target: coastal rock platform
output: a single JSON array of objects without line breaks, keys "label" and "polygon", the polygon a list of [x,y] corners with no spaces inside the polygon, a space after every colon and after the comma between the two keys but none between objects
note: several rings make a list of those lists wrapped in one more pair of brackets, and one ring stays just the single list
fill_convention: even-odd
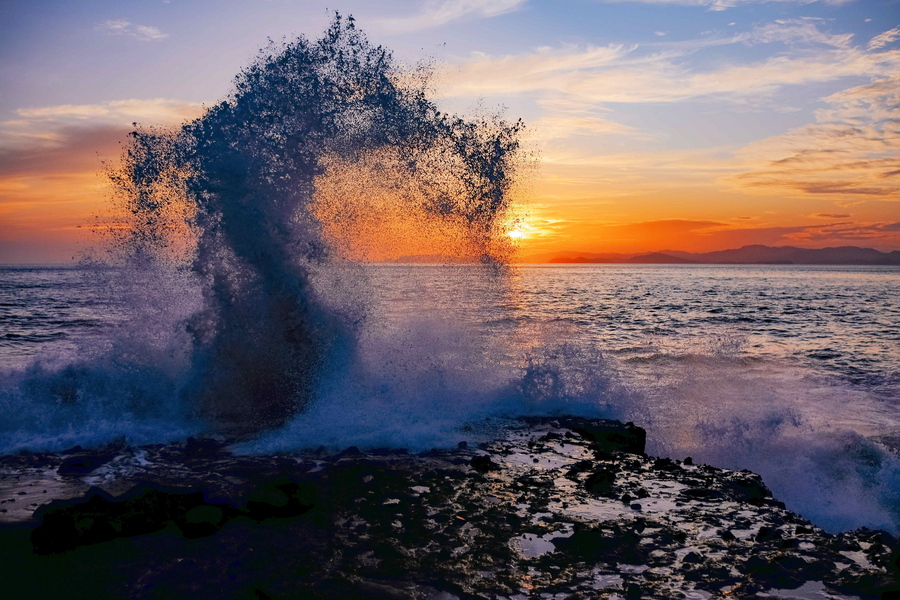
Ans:
[{"label": "coastal rock platform", "polygon": [[0,458],[0,585],[9,598],[282,598],[467,600],[472,599],[631,599],[788,598],[898,598],[898,540],[884,531],[861,530],[831,535],[786,509],[755,474],[644,455],[645,431],[630,424],[572,417],[522,419],[503,424],[493,441],[416,454],[394,449],[319,451],[247,457],[232,453],[227,439],[190,439],[186,443],[132,448],[122,444],[91,452],[77,447],[60,454],[23,453]]}]

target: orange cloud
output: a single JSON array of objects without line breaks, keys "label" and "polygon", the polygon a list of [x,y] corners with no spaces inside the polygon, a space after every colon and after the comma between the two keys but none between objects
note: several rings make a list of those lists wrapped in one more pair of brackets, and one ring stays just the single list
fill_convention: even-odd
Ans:
[{"label": "orange cloud", "polygon": [[824,225],[772,226],[747,227],[736,223],[726,223],[714,221],[669,219],[622,224],[571,223],[561,232],[566,238],[566,243],[554,245],[524,243],[521,254],[525,257],[536,252],[558,251],[562,250],[597,253],[612,252],[625,254],[669,250],[705,252],[757,244],[774,246],[785,245],[812,247],[851,245],[863,245],[890,250],[900,245],[900,222],[861,223],[839,222]]},{"label": "orange cloud", "polygon": [[863,196],[900,200],[900,75],[836,93],[824,99],[832,106],[816,113],[817,122],[782,135],[756,142],[741,150],[744,156],[757,161],[757,167],[735,178],[739,185],[754,188],[787,190],[795,194],[824,195],[852,198]]},{"label": "orange cloud", "polygon": [[127,100],[95,105],[68,105],[18,110],[16,119],[0,122],[0,263],[69,262],[80,248],[86,248],[94,239],[88,226],[97,215],[106,211],[108,194],[102,172],[104,160],[116,160],[121,152],[119,142],[125,139],[135,120],[163,124],[176,124],[198,114],[201,109],[199,105],[158,99],[154,100]]}]

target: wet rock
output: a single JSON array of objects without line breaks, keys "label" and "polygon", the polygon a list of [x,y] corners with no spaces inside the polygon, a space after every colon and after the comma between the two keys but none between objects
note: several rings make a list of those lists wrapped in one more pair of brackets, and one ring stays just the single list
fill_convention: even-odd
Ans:
[{"label": "wet rock", "polygon": [[284,480],[267,484],[254,491],[247,500],[245,515],[257,521],[273,518],[290,518],[299,516],[311,510],[315,504],[315,490],[312,485],[299,483],[288,480]]},{"label": "wet rock", "polygon": [[[34,525],[18,533],[0,528],[0,546],[13,558],[0,562],[0,580],[10,597],[35,597],[350,598],[509,599],[528,591],[529,596],[585,599],[612,596],[671,600],[730,590],[728,597],[749,598],[818,581],[824,593],[869,599],[894,592],[899,552],[893,535],[866,530],[831,536],[779,506],[756,475],[704,466],[684,466],[617,449],[598,449],[596,440],[572,429],[599,431],[597,421],[558,417],[532,420],[480,445],[477,454],[466,446],[412,455],[395,452],[354,451],[333,455],[321,450],[286,456],[233,456],[221,442],[187,457],[182,444],[121,450],[103,473],[104,489],[89,490],[79,477],[57,477],[46,495],[18,495],[31,488],[18,480],[32,464],[49,464],[53,473],[68,456],[43,456],[40,463],[24,462],[21,457],[0,458],[0,497],[21,500],[3,507],[19,507],[36,499],[57,499],[36,511]],[[95,572],[98,581],[88,594],[88,582],[51,574]],[[609,431],[628,430],[623,424],[609,424]]]},{"label": "wet rock", "polygon": [[722,487],[726,494],[739,501],[748,502],[757,505],[761,504],[768,499],[772,499],[771,492],[764,484],[759,476],[748,471],[742,471],[735,474],[723,483]]},{"label": "wet rock", "polygon": [[210,536],[217,532],[224,523],[226,519],[226,513],[221,507],[217,506],[203,504],[188,510],[180,520],[179,527],[186,538],[192,539]]},{"label": "wet rock", "polygon": [[66,501],[56,501],[38,509],[34,515],[41,523],[32,531],[31,540],[34,550],[38,554],[60,553],[81,546],[104,542],[123,537],[133,537],[158,531],[177,518],[181,518],[191,509],[203,504],[203,496],[201,492],[187,493],[174,492],[153,486],[142,486],[117,499],[99,488],[91,488],[84,497]]},{"label": "wet rock", "polygon": [[189,459],[206,458],[212,457],[221,453],[224,449],[223,443],[213,438],[202,438],[188,437],[184,446],[184,453]]},{"label": "wet rock", "polygon": [[579,475],[589,471],[594,467],[594,463],[589,460],[582,460],[572,464],[570,468],[566,472],[565,477],[574,481],[578,480]]},{"label": "wet rock", "polygon": [[102,453],[79,454],[65,458],[62,462],[57,470],[57,474],[67,477],[78,477],[86,475],[114,459],[116,455],[115,453],[106,452]]},{"label": "wet rock", "polygon": [[350,446],[336,456],[337,459],[344,458],[349,458],[358,457],[363,454],[358,447],[354,446]]},{"label": "wet rock", "polygon": [[690,488],[683,491],[682,494],[689,499],[708,499],[721,497],[722,494],[716,490],[703,487],[698,487],[694,488]]},{"label": "wet rock", "polygon": [[756,541],[765,542],[771,541],[778,540],[782,539],[782,533],[777,529],[772,527],[762,526],[755,537]]},{"label": "wet rock", "polygon": [[222,502],[208,502],[203,492],[171,489],[155,485],[138,485],[117,498],[98,488],[92,488],[81,498],[52,502],[36,511],[35,517],[40,523],[31,534],[32,547],[37,554],[61,553],[82,546],[154,533],[173,523],[187,539],[191,539],[213,535],[227,522],[239,516],[245,516],[257,521],[275,518],[289,518],[301,515],[313,508],[313,495],[310,489],[292,481],[270,483],[252,492],[244,509]]},{"label": "wet rock", "polygon": [[602,495],[609,495],[613,489],[613,485],[615,481],[615,473],[607,469],[597,469],[590,474],[584,482],[584,486],[587,491],[593,494]]},{"label": "wet rock", "polygon": [[681,466],[674,461],[668,458],[659,458],[654,461],[653,466],[656,469],[670,471],[676,471],[681,469]]},{"label": "wet rock", "polygon": [[469,462],[470,466],[477,471],[481,473],[485,473],[500,470],[500,466],[491,460],[490,456],[484,455],[473,457]]},{"label": "wet rock", "polygon": [[569,428],[591,442],[594,449],[609,453],[622,452],[637,454],[643,454],[646,443],[646,431],[630,422],[625,424],[615,422],[599,420],[569,419],[559,419],[560,425]]}]

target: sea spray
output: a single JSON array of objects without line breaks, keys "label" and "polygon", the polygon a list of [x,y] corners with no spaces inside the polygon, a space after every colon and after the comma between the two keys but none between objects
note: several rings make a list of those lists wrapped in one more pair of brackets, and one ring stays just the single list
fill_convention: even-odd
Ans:
[{"label": "sea spray", "polygon": [[[578,414],[629,417],[648,428],[651,452],[757,471],[790,506],[833,531],[862,525],[896,528],[900,471],[896,457],[855,435],[823,435],[785,408],[748,415],[747,406],[759,406],[772,382],[750,387],[716,363],[709,379],[741,386],[737,401],[698,420],[691,415],[704,400],[718,407],[729,391],[710,387],[694,359],[679,367],[703,384],[679,390],[667,383],[660,403],[618,384],[608,345],[573,329],[603,322],[589,311],[597,296],[578,301],[579,286],[567,279],[561,292],[538,290],[552,301],[553,327],[526,306],[529,290],[515,290],[517,275],[497,267],[510,250],[506,233],[513,188],[522,157],[519,125],[495,118],[467,120],[440,113],[422,79],[397,69],[384,49],[371,47],[349,21],[337,20],[323,39],[270,46],[236,79],[234,94],[176,131],[151,128],[135,130],[121,164],[110,169],[120,219],[108,229],[113,243],[109,264],[83,271],[120,301],[128,316],[108,336],[91,338],[71,354],[45,355],[24,370],[6,372],[0,382],[0,452],[102,444],[124,437],[131,444],[171,441],[205,431],[260,432],[240,448],[251,453],[322,446],[397,446],[420,449],[477,439],[479,426],[523,414]],[[379,268],[362,267],[350,261],[447,251],[459,258],[482,263],[429,273],[414,294],[413,307],[392,321],[385,316],[397,307],[372,305]],[[414,296],[425,286],[443,286],[451,302],[472,313],[471,327],[445,306],[430,309]],[[616,306],[624,298],[648,307],[651,293],[615,292],[615,329],[641,327],[652,318],[621,311]],[[736,337],[718,335],[709,349],[690,341],[690,352],[719,355],[732,362]],[[684,424],[689,441],[668,433],[667,423]],[[677,329],[662,332],[677,341]]]},{"label": "sea spray", "polygon": [[489,257],[500,247],[492,242],[508,202],[507,192],[514,165],[520,124],[472,122],[442,114],[426,97],[424,88],[399,85],[403,79],[386,49],[371,46],[351,21],[337,17],[323,38],[313,43],[302,38],[282,46],[272,45],[236,78],[234,94],[170,137],[151,131],[137,131],[118,180],[129,188],[134,229],[127,241],[143,254],[148,242],[157,254],[160,239],[170,237],[159,232],[159,216],[172,200],[189,204],[195,240],[191,265],[203,292],[205,307],[187,322],[195,341],[190,378],[180,390],[203,417],[225,425],[257,429],[278,425],[308,404],[318,378],[336,358],[352,353],[358,320],[321,301],[309,274],[330,257],[330,249],[312,209],[318,180],[379,150],[392,155],[392,173],[382,169],[382,177],[416,182],[416,195],[397,195],[417,209],[464,226],[465,235],[479,255]]},{"label": "sea spray", "polygon": [[[109,170],[119,219],[109,229],[116,291],[133,314],[108,340],[87,348],[69,361],[41,359],[24,372],[7,374],[2,401],[6,408],[5,449],[21,446],[52,448],[74,440],[97,443],[106,435],[125,435],[132,441],[152,441],[154,435],[132,435],[149,419],[163,424],[161,437],[206,428],[245,433],[276,427],[309,407],[319,387],[353,366],[365,306],[334,289],[347,288],[331,265],[347,253],[341,238],[361,238],[372,225],[367,205],[369,194],[391,192],[392,214],[413,215],[420,236],[428,230],[455,241],[451,251],[485,263],[499,265],[510,249],[505,220],[520,153],[521,122],[509,123],[497,118],[465,119],[443,113],[428,99],[425,78],[398,68],[387,50],[371,45],[352,20],[337,16],[321,39],[272,44],[235,78],[233,93],[179,129],[137,128],[131,135],[121,162]],[[348,172],[356,189],[347,194]]]}]

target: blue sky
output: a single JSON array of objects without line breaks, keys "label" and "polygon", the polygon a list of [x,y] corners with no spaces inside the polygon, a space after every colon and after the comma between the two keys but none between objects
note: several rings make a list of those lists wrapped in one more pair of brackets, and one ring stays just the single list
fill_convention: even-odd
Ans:
[{"label": "blue sky", "polygon": [[228,93],[232,78],[270,38],[319,35],[335,10],[353,15],[372,41],[390,47],[401,62],[434,61],[436,100],[457,112],[506,107],[508,116],[524,118],[542,164],[523,201],[522,218],[534,251],[561,248],[624,250],[647,246],[639,224],[670,223],[670,244],[682,240],[684,249],[712,249],[750,239],[764,243],[818,246],[845,243],[899,249],[900,132],[900,0],[792,1],[715,0],[571,1],[511,0],[416,0],[385,2],[176,0],[68,2],[5,1],[0,12],[0,263],[66,256],[82,236],[77,223],[102,209],[102,186],[95,180],[100,158],[112,158],[131,122],[176,124]]}]

